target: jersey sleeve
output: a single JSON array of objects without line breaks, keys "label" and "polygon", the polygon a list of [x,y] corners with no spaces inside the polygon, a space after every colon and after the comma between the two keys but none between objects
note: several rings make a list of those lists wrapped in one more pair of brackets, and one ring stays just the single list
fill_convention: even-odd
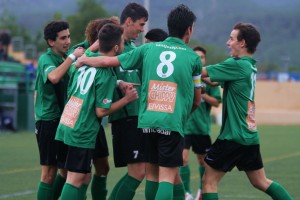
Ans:
[{"label": "jersey sleeve", "polygon": [[211,81],[216,82],[214,81],[219,82],[230,81],[242,79],[244,77],[244,73],[242,73],[242,69],[238,64],[234,58],[230,58],[219,64],[211,65],[207,66],[206,69],[211,80]]},{"label": "jersey sleeve", "polygon": [[109,69],[98,69],[97,77],[95,85],[96,101],[96,107],[98,108],[102,108],[109,109],[111,106],[113,97],[113,93],[116,86],[116,82],[117,78],[110,73],[109,74]]},{"label": "jersey sleeve", "polygon": [[54,70],[55,70],[57,66],[56,65],[50,58],[46,58],[44,57],[43,61],[41,63],[41,68],[42,66],[41,72],[42,70],[42,75],[43,83],[46,83],[48,79],[48,74]]},{"label": "jersey sleeve", "polygon": [[146,48],[146,45],[142,45],[142,46],[136,48],[126,53],[122,54],[118,56],[117,57],[121,65],[121,66],[124,70],[139,69],[142,67],[143,63],[144,52]]}]

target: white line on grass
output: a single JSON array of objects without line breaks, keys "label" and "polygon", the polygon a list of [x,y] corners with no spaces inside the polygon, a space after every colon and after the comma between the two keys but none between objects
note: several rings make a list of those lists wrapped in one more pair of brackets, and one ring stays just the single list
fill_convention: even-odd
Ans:
[{"label": "white line on grass", "polygon": [[28,191],[14,193],[2,195],[0,195],[0,199],[5,199],[16,196],[21,196],[28,195],[32,194],[36,192],[35,190],[26,190]]}]

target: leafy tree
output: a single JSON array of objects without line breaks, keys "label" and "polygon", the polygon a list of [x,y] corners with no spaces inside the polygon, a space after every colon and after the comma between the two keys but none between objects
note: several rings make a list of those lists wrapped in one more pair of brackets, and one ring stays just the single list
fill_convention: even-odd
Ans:
[{"label": "leafy tree", "polygon": [[78,12],[75,14],[67,17],[67,21],[69,22],[72,42],[72,44],[75,44],[80,42],[84,40],[85,38],[84,34],[86,26],[90,20],[92,20],[98,18],[103,18],[108,17],[110,16],[108,12],[96,1],[98,0],[78,0]]}]

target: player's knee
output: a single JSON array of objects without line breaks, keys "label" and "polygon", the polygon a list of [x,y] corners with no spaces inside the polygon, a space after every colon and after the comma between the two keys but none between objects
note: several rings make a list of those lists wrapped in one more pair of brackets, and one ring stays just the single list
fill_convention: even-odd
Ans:
[{"label": "player's knee", "polygon": [[41,181],[45,183],[52,184],[54,181],[56,176],[53,174],[44,174],[43,176],[42,174]]},{"label": "player's knee", "polygon": [[264,191],[268,188],[271,183],[271,180],[267,179],[259,179],[250,181],[253,187],[254,187],[259,190]]},{"label": "player's knee", "polygon": [[146,172],[145,171],[145,167],[142,168],[141,166],[139,170],[134,170],[130,169],[128,170],[128,174],[136,179],[141,180],[143,180],[145,176]]}]

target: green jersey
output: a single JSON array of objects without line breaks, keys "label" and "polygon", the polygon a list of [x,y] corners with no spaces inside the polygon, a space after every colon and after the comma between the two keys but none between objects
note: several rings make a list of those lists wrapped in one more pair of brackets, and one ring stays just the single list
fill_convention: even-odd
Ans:
[{"label": "green jersey", "polygon": [[234,141],[244,145],[248,145],[259,144],[259,139],[255,119],[255,101],[254,103],[256,80],[256,72],[257,74],[256,62],[253,58],[245,56],[240,58],[230,58],[219,64],[207,66],[206,68],[211,81],[224,82],[222,116],[222,125],[218,139]]},{"label": "green jersey", "polygon": [[47,52],[41,55],[38,61],[37,75],[36,79],[35,90],[35,121],[43,120],[47,121],[57,119],[59,119],[63,110],[64,105],[67,97],[67,88],[69,77],[67,74],[60,80],[58,84],[52,84],[48,79],[48,74],[51,72],[64,62],[64,58],[55,54],[49,47]]},{"label": "green jersey", "polygon": [[[69,49],[68,54],[68,55],[74,52],[74,50],[78,47],[82,47],[86,50],[89,50],[87,49],[91,46],[90,45],[87,40],[86,38],[84,41],[73,46]],[[69,76],[71,76],[76,69],[75,66],[75,64],[72,64],[68,71]]]},{"label": "green jersey", "polygon": [[[184,133],[187,135],[191,134],[204,135],[210,135],[211,125],[211,118],[210,114],[212,106],[208,103],[205,100],[201,99],[201,103],[199,107],[193,112],[191,114],[186,124],[184,129]],[[221,96],[219,87],[212,87],[203,83],[201,83],[205,85],[206,95],[207,94],[212,97],[216,98],[220,103],[221,101]]]},{"label": "green jersey", "polygon": [[[111,122],[128,117],[129,116],[138,116],[139,108],[139,101],[138,99],[132,102],[131,102],[125,106],[121,109],[113,113],[109,116],[109,121]],[[139,69],[129,70],[125,70],[120,67],[115,67],[113,68],[117,76],[118,80],[122,80],[126,82],[138,83],[139,85],[141,82]],[[123,53],[129,52],[130,51],[136,48],[136,46],[131,42],[133,41],[125,41],[124,44],[124,49]],[[113,101],[117,101],[122,98],[124,94],[122,93],[120,89],[116,88],[114,92],[114,96]],[[140,95],[140,86],[135,86],[139,95]]]},{"label": "green jersey", "polygon": [[139,47],[132,51],[118,56],[121,66],[125,69],[139,68],[143,70],[142,77],[142,89],[140,97],[140,105],[139,120],[138,124],[139,128],[158,128],[166,130],[179,132],[183,137],[183,127],[191,110],[194,96],[194,91],[193,76],[201,75],[202,66],[199,56],[180,39],[176,38],[170,37],[163,42],[149,43]]},{"label": "green jersey", "polygon": [[70,54],[74,52],[74,50],[78,47],[83,47],[86,51],[90,46],[90,45],[88,41],[87,40],[86,38],[84,41],[79,43],[75,45],[70,48],[68,54]]},{"label": "green jersey", "polygon": [[[91,149],[95,148],[96,137],[100,127],[99,119],[96,114],[96,108],[100,108],[109,109],[112,103],[113,92],[116,85],[116,78],[113,74],[111,69],[83,66],[75,71],[72,83],[70,87],[70,97],[65,107],[56,134],[56,140],[62,140],[65,144],[82,148],[87,148]],[[99,56],[99,54],[91,53],[94,56]],[[88,52],[86,56],[90,56]]]}]

